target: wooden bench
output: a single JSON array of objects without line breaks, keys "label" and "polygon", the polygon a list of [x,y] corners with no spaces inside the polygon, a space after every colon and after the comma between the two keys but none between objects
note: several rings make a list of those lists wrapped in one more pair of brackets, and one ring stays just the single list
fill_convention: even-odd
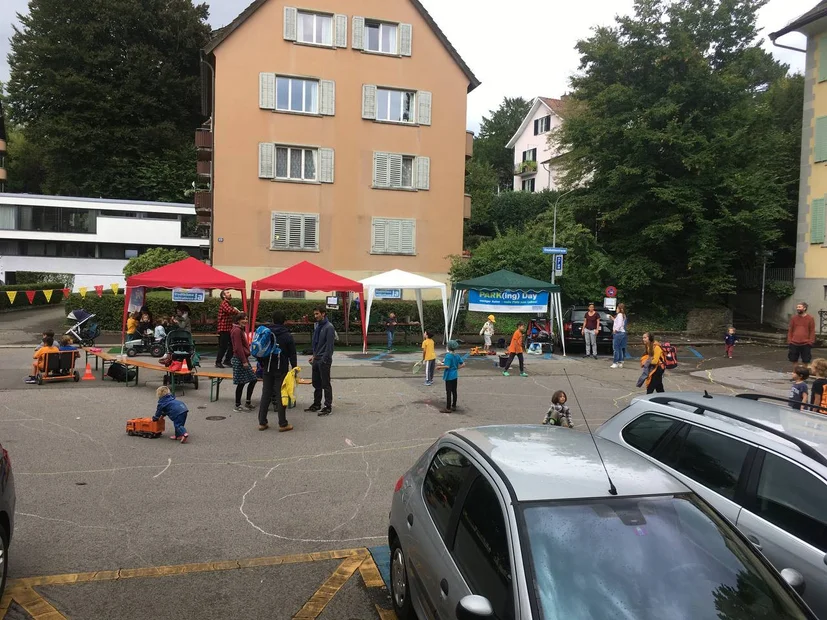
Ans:
[{"label": "wooden bench", "polygon": [[232,373],[224,373],[216,371],[197,371],[197,376],[210,378],[211,385],[210,392],[210,402],[215,402],[219,399],[220,387],[223,380],[228,379],[232,380]]}]

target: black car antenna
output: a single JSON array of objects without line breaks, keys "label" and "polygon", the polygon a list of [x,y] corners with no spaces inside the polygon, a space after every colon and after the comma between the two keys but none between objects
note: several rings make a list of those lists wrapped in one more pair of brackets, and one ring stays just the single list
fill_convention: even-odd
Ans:
[{"label": "black car antenna", "polygon": [[572,382],[565,368],[563,370],[569,384],[578,407],[580,410],[586,424],[590,436],[592,440],[610,485],[609,489],[609,493],[614,496],[618,495],[618,492],[611,478],[595,439],[583,409],[580,403]]}]

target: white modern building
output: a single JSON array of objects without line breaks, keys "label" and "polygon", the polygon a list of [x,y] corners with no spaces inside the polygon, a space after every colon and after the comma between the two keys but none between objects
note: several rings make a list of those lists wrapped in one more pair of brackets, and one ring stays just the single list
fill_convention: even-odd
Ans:
[{"label": "white modern building", "polygon": [[75,275],[74,288],[114,284],[125,285],[123,269],[129,259],[155,247],[182,249],[199,259],[207,256],[210,240],[198,237],[194,205],[5,193],[0,193],[0,279],[9,284],[15,282],[15,272],[67,273]]},{"label": "white modern building", "polygon": [[554,164],[554,159],[560,154],[548,144],[550,133],[561,125],[564,104],[564,100],[542,97],[536,97],[531,108],[515,134],[506,146],[510,149],[514,149],[514,191],[539,192],[548,189],[554,190],[558,188],[558,171]]}]

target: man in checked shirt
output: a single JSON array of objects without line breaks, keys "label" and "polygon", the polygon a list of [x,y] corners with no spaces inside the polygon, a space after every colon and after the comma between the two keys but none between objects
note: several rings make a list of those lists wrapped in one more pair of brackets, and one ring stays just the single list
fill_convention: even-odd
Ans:
[{"label": "man in checked shirt", "polygon": [[232,352],[231,341],[231,335],[233,316],[240,311],[230,304],[232,294],[230,291],[225,289],[220,294],[221,299],[217,321],[217,328],[219,341],[218,346],[218,351],[215,366],[218,368],[223,368],[231,365]]}]

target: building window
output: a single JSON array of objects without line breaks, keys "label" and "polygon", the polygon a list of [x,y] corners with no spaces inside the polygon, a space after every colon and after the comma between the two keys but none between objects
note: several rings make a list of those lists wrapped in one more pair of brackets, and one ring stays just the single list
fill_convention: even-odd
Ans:
[{"label": "building window", "polygon": [[546,132],[550,131],[551,127],[551,116],[550,115],[534,120],[534,135],[539,135]]},{"label": "building window", "polygon": [[0,229],[7,230],[16,230],[17,212],[17,207],[12,205],[0,205]]},{"label": "building window", "polygon": [[421,190],[429,190],[430,159],[426,157],[415,157],[407,155],[393,153],[375,152],[374,157],[374,188]]},{"label": "building window", "polygon": [[522,191],[533,192],[535,191],[535,178],[530,178],[532,179],[527,179],[522,181]]},{"label": "building window", "polygon": [[397,44],[398,28],[397,24],[366,21],[365,26],[365,49],[369,51],[391,54],[397,54]]},{"label": "building window", "polygon": [[377,120],[399,122],[413,123],[415,120],[415,92],[409,91],[391,90],[379,88],[377,91],[377,105],[376,116]]},{"label": "building window", "polygon": [[305,299],[305,291],[282,291],[282,299]]},{"label": "building window", "polygon": [[315,149],[284,147],[276,146],[276,179],[288,180],[316,181],[317,177],[316,166],[316,161],[317,153]]},{"label": "building window", "polygon": [[372,222],[372,245],[371,254],[392,254],[415,255],[416,220],[412,219],[382,218],[373,217]]},{"label": "building window", "polygon": [[318,95],[319,81],[278,76],[276,80],[276,110],[313,114],[318,113]]},{"label": "building window", "polygon": [[64,233],[96,234],[97,210],[51,207],[30,206],[19,206],[17,216],[17,230]]},{"label": "building window", "polygon": [[271,218],[272,228],[271,233],[271,250],[302,251],[319,251],[318,234],[319,218],[318,214],[273,212]]},{"label": "building window", "polygon": [[297,40],[301,42],[320,45],[332,46],[333,42],[333,16],[299,11],[298,14],[298,23]]},{"label": "building window", "polygon": [[537,149],[533,148],[522,152],[522,162],[531,161],[536,161],[537,153]]}]

